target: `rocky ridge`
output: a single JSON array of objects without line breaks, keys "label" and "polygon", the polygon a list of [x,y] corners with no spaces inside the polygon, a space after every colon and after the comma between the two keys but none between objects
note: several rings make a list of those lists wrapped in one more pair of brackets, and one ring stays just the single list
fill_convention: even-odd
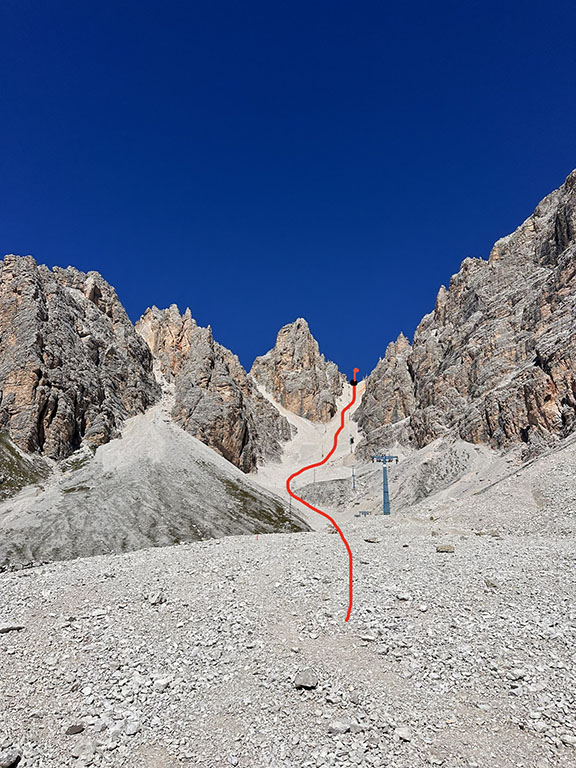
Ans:
[{"label": "rocky ridge", "polygon": [[320,353],[318,344],[310,332],[307,322],[300,317],[295,322],[285,325],[278,333],[275,345],[270,351],[255,360],[250,373],[253,378],[261,385],[286,409],[312,421],[328,422],[337,411],[337,399],[342,392],[346,377],[339,372],[337,366],[328,360]]},{"label": "rocky ridge", "polygon": [[119,428],[126,417],[142,412],[159,398],[160,389],[154,378],[150,351],[135,331],[113,288],[96,272],[83,273],[71,267],[50,269],[37,263],[33,258],[7,255],[0,264],[0,427],[8,432],[15,445],[29,453],[40,453],[52,459],[63,459],[85,442],[97,446],[119,434]]},{"label": "rocky ridge", "polygon": [[259,392],[234,354],[214,340],[211,328],[197,326],[188,308],[182,316],[177,307],[173,304],[169,309],[160,310],[155,307],[148,309],[136,325],[136,329],[149,346],[164,377],[174,383],[175,397],[172,414],[177,424],[209,446],[245,472],[252,471],[262,460],[279,459],[283,444],[291,435],[289,424]]},{"label": "rocky ridge", "polygon": [[559,189],[547,196],[517,231],[494,244],[489,260],[465,258],[459,272],[453,276],[448,289],[440,287],[434,311],[424,317],[416,331],[411,346],[403,336],[387,348],[386,354],[367,380],[366,393],[356,418],[365,435],[364,454],[399,441],[420,448],[452,430],[462,439],[499,448],[523,442],[532,452],[569,434],[576,425],[576,181],[576,170]]}]

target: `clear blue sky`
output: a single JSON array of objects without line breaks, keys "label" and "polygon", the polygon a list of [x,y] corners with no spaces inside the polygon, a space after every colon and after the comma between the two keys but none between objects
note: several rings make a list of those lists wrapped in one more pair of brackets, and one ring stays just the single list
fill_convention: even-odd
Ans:
[{"label": "clear blue sky", "polygon": [[306,317],[324,352],[348,373],[357,365],[364,376],[400,330],[411,336],[421,316],[432,308],[437,290],[468,256],[487,256],[494,240],[514,229],[576,165],[576,11],[573,2],[472,2],[327,2],[264,0],[183,2],[55,0],[4,0],[0,10],[0,171],[0,250],[33,255],[41,263],[99,270],[115,287],[134,321],[151,304],[189,306],[199,323],[212,325],[216,338],[237,353],[246,366],[272,345],[279,327],[299,316]]}]

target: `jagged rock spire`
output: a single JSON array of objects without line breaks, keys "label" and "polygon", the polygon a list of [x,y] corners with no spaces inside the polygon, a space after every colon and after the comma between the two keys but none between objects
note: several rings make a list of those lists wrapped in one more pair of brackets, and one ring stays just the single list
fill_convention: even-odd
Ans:
[{"label": "jagged rock spire", "polygon": [[260,384],[287,410],[314,421],[326,422],[333,417],[337,409],[337,398],[342,392],[345,379],[335,364],[326,360],[319,350],[318,344],[312,335],[307,322],[302,317],[285,326],[278,331],[275,347],[261,357],[257,357],[250,372],[252,377]]},{"label": "jagged rock spire", "polygon": [[[550,443],[576,429],[576,170],[559,189],[547,196],[537,207],[534,213],[512,234],[496,242],[488,260],[465,258],[459,272],[451,278],[448,290],[441,287],[434,310],[423,318],[415,333],[412,348],[399,355],[388,352],[368,379],[366,394],[356,415],[373,447],[404,437],[420,448],[448,431],[472,443],[486,442],[498,448],[521,441],[534,446]],[[401,431],[392,426],[399,416],[410,417]]]},{"label": "jagged rock spire", "polygon": [[215,341],[211,329],[198,326],[188,308],[182,316],[175,304],[161,311],[155,307],[147,310],[135,327],[147,342],[165,377],[175,383],[175,399],[172,415],[178,424],[245,472],[253,470],[262,459],[278,458],[282,449],[282,443],[291,436],[289,424],[258,391],[242,366],[236,355]]}]

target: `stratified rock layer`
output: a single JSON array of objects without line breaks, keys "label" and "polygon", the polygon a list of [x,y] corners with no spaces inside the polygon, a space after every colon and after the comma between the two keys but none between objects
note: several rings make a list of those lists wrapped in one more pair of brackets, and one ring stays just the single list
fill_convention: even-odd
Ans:
[{"label": "stratified rock layer", "polygon": [[310,332],[307,322],[301,318],[285,326],[279,331],[274,348],[263,356],[256,358],[250,373],[253,378],[260,384],[286,409],[298,415],[317,422],[328,422],[337,411],[337,398],[342,392],[345,379],[335,364],[326,360],[319,350],[318,344]]},{"label": "stratified rock layer", "polygon": [[137,324],[137,330],[149,345],[165,377],[175,383],[175,402],[172,414],[178,424],[245,472],[254,469],[261,460],[278,458],[282,450],[282,443],[291,437],[290,425],[258,391],[235,355],[214,340],[211,329],[198,326],[187,309],[183,316],[173,304],[169,309],[160,310],[155,307],[148,309]]},{"label": "stratified rock layer", "polygon": [[55,459],[63,458],[75,450],[83,440],[98,445],[116,435],[125,418],[143,411],[159,397],[159,388],[153,376],[151,355],[148,348],[136,333],[113,288],[96,272],[83,273],[71,267],[64,269],[39,266],[33,258],[8,255],[0,264],[0,427],[7,430],[15,444],[27,452],[38,452]]},{"label": "stratified rock layer", "polygon": [[397,439],[422,447],[452,429],[464,440],[500,447],[522,441],[535,447],[569,434],[576,426],[576,172],[571,173],[563,186],[546,197],[517,231],[496,243],[488,261],[467,258],[452,279],[448,290],[441,288],[433,312],[425,316],[416,330],[412,347],[404,341],[390,346],[369,379],[357,418],[366,436],[365,449],[381,448]]}]

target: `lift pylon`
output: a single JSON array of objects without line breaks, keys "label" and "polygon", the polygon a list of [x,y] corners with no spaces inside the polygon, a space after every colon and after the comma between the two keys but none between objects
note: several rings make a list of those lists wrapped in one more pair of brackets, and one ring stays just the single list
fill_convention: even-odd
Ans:
[{"label": "lift pylon", "polygon": [[383,477],[383,508],[382,515],[390,515],[390,503],[387,469],[387,464],[394,461],[398,464],[398,456],[384,455],[372,455],[372,461],[382,463]]}]

